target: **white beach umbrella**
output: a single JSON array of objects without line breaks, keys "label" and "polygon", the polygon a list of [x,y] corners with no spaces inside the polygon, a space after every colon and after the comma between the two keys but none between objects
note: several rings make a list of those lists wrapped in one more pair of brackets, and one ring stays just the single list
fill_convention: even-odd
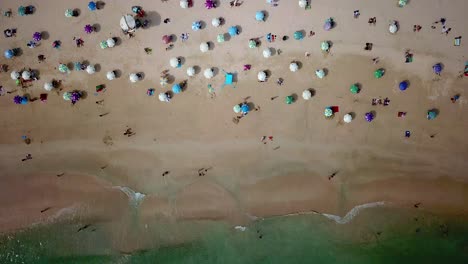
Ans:
[{"label": "white beach umbrella", "polygon": [[162,102],[169,102],[169,99],[166,93],[160,93],[158,97],[158,99]]},{"label": "white beach umbrella", "polygon": [[296,72],[299,68],[298,64],[295,62],[291,62],[291,63],[289,67],[289,68],[291,72]]},{"label": "white beach umbrella", "polygon": [[174,57],[170,59],[170,66],[174,68],[180,67],[179,66],[179,59],[176,57]]},{"label": "white beach umbrella", "polygon": [[306,8],[307,4],[307,0],[299,0],[298,5],[299,3],[299,7],[304,8]]},{"label": "white beach umbrella", "polygon": [[168,84],[168,78],[164,76],[165,77],[161,77],[160,80],[160,85],[164,87],[165,86]]},{"label": "white beach umbrella", "polygon": [[133,73],[129,75],[129,80],[133,83],[137,82],[138,80],[139,82],[139,78],[137,74]]},{"label": "white beach umbrella", "polygon": [[207,42],[204,42],[200,44],[200,51],[205,52],[207,52],[209,50],[209,46]]},{"label": "white beach umbrella", "polygon": [[205,78],[209,79],[213,78],[214,74],[213,69],[211,68],[207,68],[206,70],[205,68],[204,74]]},{"label": "white beach umbrella", "polygon": [[86,68],[87,73],[90,74],[94,74],[96,70],[95,71],[95,66],[91,65],[88,65]]},{"label": "white beach umbrella", "polygon": [[262,82],[266,81],[267,76],[266,73],[267,72],[261,71],[259,73],[258,71],[258,76],[257,76],[259,81],[263,81]]},{"label": "white beach umbrella", "polygon": [[20,73],[16,71],[12,71],[10,75],[11,77],[11,79],[16,80],[20,77]]},{"label": "white beach umbrella", "polygon": [[115,44],[116,44],[114,39],[113,38],[109,38],[107,41],[107,44],[109,48],[111,48],[115,46]]},{"label": "white beach umbrella", "polygon": [[263,50],[263,54],[264,58],[268,58],[271,57],[272,53],[271,49],[269,48],[267,48]]},{"label": "white beach umbrella", "polygon": [[25,70],[26,71],[23,71],[21,75],[22,79],[26,80],[30,80],[31,77],[31,73],[30,72]]},{"label": "white beach umbrella", "polygon": [[188,0],[181,0],[180,3],[180,7],[184,9],[188,8],[189,7],[189,3]]},{"label": "white beach umbrella", "polygon": [[321,79],[325,77],[325,73],[323,69],[318,69],[320,70],[316,70],[316,72],[315,72],[317,77]]},{"label": "white beach umbrella", "polygon": [[134,17],[131,15],[127,14],[122,17],[120,21],[120,27],[125,31],[131,31],[135,29],[136,27],[136,23]]},{"label": "white beach umbrella", "polygon": [[344,114],[343,121],[346,123],[350,123],[352,120],[353,119],[351,114],[346,114],[345,116]]},{"label": "white beach umbrella", "polygon": [[114,71],[110,71],[106,73],[106,76],[108,80],[113,80],[117,77],[116,76]]},{"label": "white beach umbrella", "polygon": [[195,74],[195,69],[194,67],[191,67],[187,68],[187,75],[191,77],[193,77]]},{"label": "white beach umbrella", "polygon": [[46,91],[50,91],[53,90],[54,86],[53,88],[53,83],[51,82],[47,82],[44,84],[44,88]]},{"label": "white beach umbrella", "polygon": [[213,18],[212,21],[212,26],[217,27],[219,27],[221,25],[221,21],[220,18]]},{"label": "white beach umbrella", "polygon": [[394,20],[391,25],[390,23],[389,30],[389,32],[392,34],[394,34],[398,31],[398,27],[396,22]]},{"label": "white beach umbrella", "polygon": [[303,91],[302,95],[303,99],[307,100],[311,99],[312,95],[311,91],[307,89]]}]

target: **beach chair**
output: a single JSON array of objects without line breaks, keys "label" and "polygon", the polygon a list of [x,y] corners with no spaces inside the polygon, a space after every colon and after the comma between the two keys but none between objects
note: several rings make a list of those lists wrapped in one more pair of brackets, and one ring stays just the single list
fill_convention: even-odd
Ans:
[{"label": "beach chair", "polygon": [[223,85],[222,84],[222,88],[224,88],[224,86],[229,85],[233,86],[233,88],[236,88],[235,85],[233,85],[234,74],[232,73],[227,72],[223,70],[223,71],[225,74],[225,81]]}]

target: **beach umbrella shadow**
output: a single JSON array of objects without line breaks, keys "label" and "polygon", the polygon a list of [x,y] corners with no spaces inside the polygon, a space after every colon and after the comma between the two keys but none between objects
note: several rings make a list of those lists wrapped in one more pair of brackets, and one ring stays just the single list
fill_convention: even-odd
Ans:
[{"label": "beach umbrella shadow", "polygon": [[180,60],[180,65],[184,65],[186,60],[184,59],[186,58],[181,56],[177,58],[181,59]]},{"label": "beach umbrella shadow", "polygon": [[117,46],[121,45],[122,41],[123,40],[119,37],[113,37],[111,38],[115,41],[115,45]]},{"label": "beach umbrella shadow", "polygon": [[116,78],[120,78],[122,75],[122,71],[118,69],[116,69],[115,71],[114,69],[115,76]]},{"label": "beach umbrella shadow", "polygon": [[266,74],[267,79],[271,77],[272,73],[270,70],[264,70],[264,71]]},{"label": "beach umbrella shadow", "polygon": [[101,1],[97,1],[96,4],[96,8],[99,10],[103,9],[105,6],[106,5],[105,2]]},{"label": "beach umbrella shadow", "polygon": [[149,11],[147,12],[146,13],[146,17],[150,22],[148,27],[157,26],[159,26],[161,23],[161,17],[158,12],[153,11]]},{"label": "beach umbrella shadow", "polygon": [[264,17],[263,21],[267,21],[267,20],[269,16],[269,15],[268,11],[264,10],[260,11],[263,12],[264,16]]},{"label": "beach umbrella shadow", "polygon": [[175,79],[176,78],[172,75],[168,74],[166,77],[167,79],[167,83],[170,84],[174,83]]},{"label": "beach umbrella shadow", "polygon": [[213,77],[217,76],[219,72],[219,68],[217,67],[213,67],[211,68],[213,71]]},{"label": "beach umbrella shadow", "polygon": [[81,12],[81,9],[77,8],[75,8],[74,10],[73,8],[73,13],[75,17],[76,17],[80,16]]},{"label": "beach umbrella shadow", "polygon": [[139,72],[136,74],[138,74],[141,76],[140,80],[144,80],[145,78],[145,73],[143,72]]},{"label": "beach umbrella shadow", "polygon": [[41,31],[42,40],[48,40],[50,36],[48,32],[49,31],[43,31],[42,33]]},{"label": "beach umbrella shadow", "polygon": [[177,35],[173,34],[169,35],[169,36],[171,40],[171,42],[176,42],[178,39]]},{"label": "beach umbrella shadow", "polygon": [[231,39],[231,38],[230,34],[226,33],[222,34],[224,35],[224,40],[226,41],[230,41]]},{"label": "beach umbrella shadow", "polygon": [[236,26],[238,30],[238,34],[239,36],[242,32],[242,27],[238,25],[236,25]]},{"label": "beach umbrella shadow", "polygon": [[302,62],[298,61],[294,61],[298,66],[299,71],[303,66]]},{"label": "beach umbrella shadow", "polygon": [[94,28],[94,32],[98,33],[99,31],[100,33],[101,28],[100,24],[96,23],[97,24],[93,24],[92,27]]},{"label": "beach umbrella shadow", "polygon": [[209,50],[212,51],[215,47],[215,46],[214,42],[210,41],[206,42],[208,43]]},{"label": "beach umbrella shadow", "polygon": [[291,94],[291,95],[293,98],[293,102],[296,102],[298,99],[298,95],[295,93]]},{"label": "beach umbrella shadow", "polygon": [[199,74],[201,71],[201,67],[197,66],[193,66],[194,70],[195,70],[195,74]]},{"label": "beach umbrella shadow", "polygon": [[101,68],[100,64],[96,64],[94,65],[95,69],[95,72],[100,72]]}]

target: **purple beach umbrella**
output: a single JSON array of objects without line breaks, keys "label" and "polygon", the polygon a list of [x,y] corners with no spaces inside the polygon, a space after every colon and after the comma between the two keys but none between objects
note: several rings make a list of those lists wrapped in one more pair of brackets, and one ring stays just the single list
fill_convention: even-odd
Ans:
[{"label": "purple beach umbrella", "polygon": [[93,27],[91,25],[87,24],[84,28],[84,31],[88,34],[92,33],[93,31]]},{"label": "purple beach umbrella", "polygon": [[206,0],[205,5],[206,9],[211,9],[216,7],[216,2],[213,0]]},{"label": "purple beach umbrella", "polygon": [[22,98],[21,96],[17,95],[13,98],[14,103],[17,104],[21,104]]},{"label": "purple beach umbrella", "polygon": [[35,32],[33,35],[33,40],[37,42],[41,41],[42,37],[42,34],[39,32]]},{"label": "purple beach umbrella", "polygon": [[81,98],[81,93],[77,91],[73,91],[71,94],[71,98],[70,99],[72,103],[73,104],[74,104],[80,100]]},{"label": "purple beach umbrella", "polygon": [[440,75],[440,74],[442,71],[442,65],[439,63],[438,63],[434,65],[433,68],[434,73]]},{"label": "purple beach umbrella", "polygon": [[367,122],[371,122],[374,118],[374,114],[370,112],[369,112],[365,114],[365,118]]}]

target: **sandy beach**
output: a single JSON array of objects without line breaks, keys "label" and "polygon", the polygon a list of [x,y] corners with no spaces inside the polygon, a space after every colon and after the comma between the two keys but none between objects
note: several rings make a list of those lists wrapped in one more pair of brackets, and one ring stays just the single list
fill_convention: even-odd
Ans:
[{"label": "sandy beach", "polygon": [[[397,7],[397,1],[373,1],[313,0],[310,10],[301,9],[295,1],[279,1],[276,8],[262,1],[245,1],[237,8],[222,0],[218,8],[205,10],[203,1],[194,1],[193,8],[181,9],[178,1],[139,1],[151,22],[149,28],[136,30],[134,38],[128,38],[119,27],[120,18],[131,11],[132,4],[122,0],[106,1],[102,9],[90,12],[83,1],[4,1],[0,4],[1,11],[13,9],[12,17],[0,17],[2,29],[17,28],[16,37],[1,39],[1,50],[21,47],[22,55],[9,60],[1,57],[0,64],[7,64],[9,71],[0,75],[0,85],[10,93],[0,97],[0,231],[6,233],[29,227],[34,224],[65,220],[83,223],[109,223],[118,230],[120,222],[132,207],[138,206],[140,222],[147,224],[156,219],[167,221],[198,220],[222,220],[234,225],[246,225],[253,219],[302,212],[317,212],[343,216],[357,205],[383,201],[389,205],[449,215],[464,215],[468,213],[468,140],[464,139],[468,128],[467,101],[464,93],[468,83],[468,77],[460,77],[467,60],[465,38],[460,46],[453,46],[454,37],[468,35],[466,12],[468,2],[461,0],[441,0],[412,1],[403,8]],[[26,88],[17,87],[9,75],[12,70],[19,71],[25,67],[39,71],[39,79]],[[95,75],[74,71],[64,75],[57,70],[58,64],[84,60],[97,65]],[[168,103],[158,101],[157,94],[170,90],[172,84],[187,80],[187,88]],[[233,106],[247,98],[257,108],[235,124]],[[86,97],[73,106],[62,98],[63,93],[75,89],[86,91]],[[48,93],[47,102],[34,101],[26,105],[14,105],[13,96],[28,94],[33,98]],[[241,33],[222,43],[216,42],[216,36],[237,25]],[[26,45],[35,31],[46,32],[39,46],[30,50]],[[35,14],[24,16],[15,14],[19,4],[36,6]],[[42,86],[53,79],[62,80],[61,90],[46,92]],[[115,47],[102,50],[98,43],[110,37],[119,38]],[[161,39],[166,33],[177,36],[172,49],[167,50]],[[440,24],[433,30],[430,25],[444,17],[451,33],[441,34]],[[316,32],[314,36],[295,41],[293,33],[300,30]],[[224,71],[235,73],[235,86],[224,86]],[[117,185],[145,195],[138,197],[137,205]],[[159,84],[160,72],[169,70],[170,84],[164,88]],[[183,57],[183,67],[174,69],[169,66],[170,57]],[[323,117],[326,106],[340,106],[331,120]],[[71,18],[63,17],[66,8],[80,8],[80,16]],[[263,69],[272,73],[267,82],[259,83],[256,74]],[[129,73],[143,72],[143,80],[134,84],[129,81]],[[391,20],[398,20],[400,29],[396,34],[389,34],[388,27]],[[330,32],[323,29],[323,23],[330,16],[337,22]],[[372,98],[390,98],[389,106],[371,104]],[[209,41],[215,46],[205,54],[199,50],[200,43]],[[106,80],[106,71],[119,70],[120,76],[113,81]],[[331,41],[331,50],[327,55],[319,49],[322,41]],[[185,70],[190,66],[197,66],[201,70],[193,77],[188,77]],[[212,27],[211,19],[222,16],[226,23],[220,27]],[[432,65],[442,62],[444,69],[440,76],[433,74]],[[192,31],[191,25],[196,19],[206,23],[200,31]],[[435,120],[426,120],[427,111],[434,108],[440,112]],[[313,89],[314,95],[308,102],[300,96],[305,89]],[[315,77],[315,69],[325,68],[328,74],[323,80]],[[203,69],[214,67],[215,78],[205,79]],[[353,82],[361,85],[361,92],[353,95],[348,89]],[[247,42],[252,38],[260,38],[259,48],[250,49]],[[82,28],[87,24],[96,25],[97,32],[85,34]],[[264,22],[255,21],[255,12],[261,10],[267,14]],[[298,72],[289,71],[290,61],[301,62]],[[404,54],[409,49],[414,55],[414,61],[406,64]],[[364,113],[374,111],[376,116],[372,122],[365,122]],[[273,43],[266,42],[265,35],[270,32],[279,36]],[[261,51],[268,47],[275,50],[270,58],[264,58]],[[400,91],[397,84],[406,79],[410,84],[406,91]],[[343,116],[349,112],[356,116],[350,124],[344,123]],[[380,79],[374,78],[374,70],[384,68],[386,74]],[[294,95],[298,99],[290,106],[284,102],[287,95]],[[84,47],[76,48],[73,37],[84,39]],[[105,84],[106,90],[96,94],[95,86]],[[62,41],[60,49],[51,48],[54,40]],[[181,33],[190,33],[187,42],[180,41]],[[377,25],[367,25],[370,17],[377,17]],[[363,49],[367,42],[374,44],[371,52]],[[123,134],[129,127],[136,134],[130,137]],[[155,89],[156,96],[146,96],[149,88]],[[208,84],[215,88],[215,96],[208,93]],[[45,55],[46,61],[38,63],[38,54]],[[420,32],[413,32],[413,25],[422,25]],[[243,64],[253,65],[250,71],[243,71]],[[22,135],[31,138],[31,144],[25,144]],[[284,78],[283,86],[276,85],[277,78]],[[359,18],[353,18],[353,10],[360,10]],[[399,111],[408,112],[404,118],[396,116]],[[457,94],[461,97],[454,103],[449,99]],[[144,48],[152,48],[152,54],[146,54]],[[21,161],[29,153],[33,159]],[[411,131],[411,137],[405,138],[405,131]],[[379,62],[375,65],[371,59],[379,57]],[[289,36],[289,40],[281,41],[283,35]]]}]

